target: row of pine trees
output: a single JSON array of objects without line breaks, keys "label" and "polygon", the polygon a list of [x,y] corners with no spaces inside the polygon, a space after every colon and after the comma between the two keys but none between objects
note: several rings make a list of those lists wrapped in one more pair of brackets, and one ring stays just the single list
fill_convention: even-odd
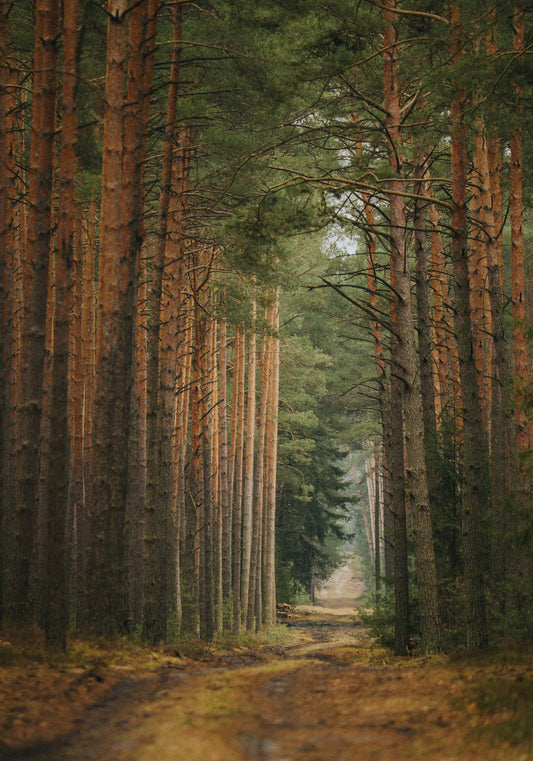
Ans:
[{"label": "row of pine trees", "polygon": [[[24,71],[12,47],[14,4],[1,3],[2,122],[2,263],[2,621],[14,625],[39,621],[51,646],[65,648],[68,627],[110,636],[139,632],[150,642],[164,641],[178,631],[210,639],[223,628],[238,633],[242,622],[251,629],[272,624],[275,616],[274,537],[279,359],[277,290],[256,288],[249,276],[224,271],[217,241],[193,228],[187,216],[193,135],[176,117],[182,41],[182,2],[172,4],[167,106],[157,157],[147,155],[159,2],[134,3],[108,2],[105,83],[101,121],[101,187],[87,199],[79,196],[77,79],[80,11],[76,0],[35,3],[33,57]],[[157,161],[158,201],[146,202],[147,161]],[[229,321],[224,303],[227,287],[241,303],[239,320]],[[31,106],[23,109],[22,83],[30,73]]]},{"label": "row of pine trees", "polygon": [[[464,628],[468,647],[486,647],[495,629],[508,634],[521,628],[520,619],[531,600],[531,563],[528,452],[532,444],[526,394],[531,382],[531,362],[527,341],[527,300],[525,278],[522,184],[522,73],[511,81],[515,112],[504,129],[480,104],[485,96],[467,68],[477,59],[494,78],[503,18],[510,26],[508,55],[517,60],[525,51],[525,16],[522,8],[487,7],[480,20],[466,3],[452,3],[447,17],[420,12],[433,22],[448,24],[450,98],[447,113],[449,185],[442,194],[442,177],[434,173],[444,166],[434,155],[439,146],[410,131],[404,112],[427,127],[429,118],[422,97],[410,103],[406,92],[397,14],[402,12],[393,0],[383,3],[383,118],[390,175],[384,196],[387,206],[371,191],[361,193],[367,256],[368,291],[382,428],[382,467],[387,495],[382,528],[386,577],[394,579],[394,646],[397,653],[407,652],[410,634],[409,544],[415,560],[419,629],[426,651],[441,649],[444,621]],[[449,595],[459,587],[463,613],[449,614]],[[379,539],[374,555],[378,592],[381,573]],[[335,288],[349,299],[345,276],[334,280]],[[386,270],[391,289],[386,305],[381,284]],[[385,257],[377,228],[388,225]],[[456,495],[448,496],[450,465],[453,470]],[[355,131],[364,134],[364,117],[355,115]],[[504,234],[511,240],[504,266]],[[358,147],[354,160],[363,170]]]}]

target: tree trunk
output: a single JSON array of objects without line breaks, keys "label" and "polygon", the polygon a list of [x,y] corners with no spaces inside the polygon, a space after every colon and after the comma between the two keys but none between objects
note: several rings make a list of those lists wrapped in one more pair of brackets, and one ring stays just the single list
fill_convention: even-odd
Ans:
[{"label": "tree trunk", "polygon": [[244,459],[245,394],[245,337],[244,332],[236,330],[234,344],[233,401],[232,418],[231,448],[233,465],[232,469],[233,475],[230,481],[230,492],[232,496],[233,534],[233,566],[232,585],[233,607],[233,632],[236,636],[240,633],[241,617],[241,571],[242,549],[241,537],[242,533],[242,494]]},{"label": "tree trunk", "polygon": [[198,316],[195,312],[194,325],[194,344],[192,348],[191,369],[191,389],[190,412],[191,416],[190,451],[186,485],[183,542],[183,550],[181,554],[182,632],[189,634],[197,634],[198,588],[198,535],[200,519],[199,511],[202,499],[203,469],[202,457],[201,400],[201,343],[199,333]]},{"label": "tree trunk", "polygon": [[250,579],[252,540],[253,516],[253,493],[254,471],[255,442],[256,404],[256,370],[257,362],[255,322],[256,307],[254,299],[251,312],[252,323],[249,334],[248,359],[248,376],[245,455],[243,505],[242,542],[241,585],[241,604],[243,621],[247,621],[247,615]]},{"label": "tree trunk", "polygon": [[263,537],[264,490],[265,460],[265,446],[266,424],[270,374],[268,350],[268,338],[264,335],[260,355],[259,371],[260,379],[260,395],[259,414],[257,430],[257,444],[254,469],[252,532],[250,578],[247,619],[247,630],[253,630],[255,620],[256,628],[260,628],[262,621],[261,611],[256,609],[256,602],[262,599],[263,566],[261,548]]},{"label": "tree trunk", "polygon": [[271,314],[269,323],[273,334],[271,338],[272,364],[271,382],[269,384],[269,400],[267,406],[266,435],[265,490],[264,504],[265,518],[264,557],[264,574],[263,621],[266,627],[274,626],[276,619],[275,543],[277,476],[278,422],[279,396],[280,350],[279,327],[280,308],[279,297],[279,288],[274,293],[274,299],[270,310]]},{"label": "tree trunk", "polygon": [[[403,197],[403,184],[397,180],[392,180],[389,185],[390,227],[392,262],[398,337],[398,371],[401,375],[403,391],[406,456],[406,481],[409,513],[412,519],[417,581],[420,605],[420,619],[422,646],[427,653],[440,650],[440,627],[438,611],[435,563],[426,473],[423,431],[423,416],[421,394],[417,379],[419,375],[411,301],[411,292],[407,248],[405,207]],[[401,120],[399,102],[397,64],[397,36],[393,25],[395,0],[386,0],[383,13],[385,23],[383,60],[384,66],[385,100],[389,163],[392,172],[402,175],[402,150],[400,128]]]},{"label": "tree trunk", "polygon": [[[452,164],[452,198],[453,202],[452,221],[452,250],[455,287],[455,306],[454,319],[457,342],[463,406],[463,461],[462,524],[466,605],[467,647],[473,648],[487,646],[488,638],[485,599],[485,572],[486,538],[481,527],[486,521],[486,511],[489,500],[487,485],[488,479],[488,457],[479,396],[470,308],[470,292],[468,266],[466,189],[467,182],[466,128],[464,122],[465,95],[460,85],[456,84],[451,110],[452,126],[451,158]],[[462,22],[458,6],[452,6],[451,28],[451,56],[453,67],[459,62],[463,37]]]},{"label": "tree trunk", "polygon": [[50,421],[50,456],[48,473],[46,562],[45,634],[47,646],[66,651],[67,613],[66,558],[66,524],[68,505],[70,460],[69,391],[69,366],[72,270],[74,260],[75,228],[74,184],[76,165],[76,54],[77,0],[63,0],[63,75],[59,205],[55,278],[55,303]]},{"label": "tree trunk", "polygon": [[430,281],[426,240],[426,222],[425,203],[418,196],[427,196],[429,191],[423,158],[419,156],[416,160],[414,189],[415,195],[414,225],[415,231],[415,268],[418,346],[420,369],[421,388],[428,487],[431,507],[435,506],[438,490],[438,477],[436,472],[437,450],[437,438],[434,381],[432,355],[432,343],[429,298],[429,285]]},{"label": "tree trunk", "polygon": [[218,424],[220,463],[220,502],[222,525],[222,539],[221,543],[222,569],[223,628],[229,631],[231,627],[231,609],[232,569],[232,517],[229,487],[227,411],[227,326],[224,321],[220,324],[219,337],[220,348],[219,357],[219,405],[218,410],[219,420]]},{"label": "tree trunk", "polygon": [[[145,571],[143,637],[153,642],[166,638],[167,565],[169,561],[165,548],[169,533],[173,530],[171,518],[172,505],[170,485],[172,470],[169,448],[172,442],[173,390],[173,377],[177,355],[175,342],[180,312],[179,298],[182,285],[184,235],[182,218],[184,182],[185,155],[177,155],[179,138],[176,117],[181,61],[182,6],[178,1],[173,10],[173,42],[167,110],[157,237],[152,272],[148,326],[147,379],[147,485],[145,527]],[[159,459],[165,451],[165,464]],[[173,219],[173,215],[178,215],[181,219]]]},{"label": "tree trunk", "polygon": [[8,37],[9,3],[5,0],[0,1],[0,59],[3,63],[5,80],[0,81],[0,156],[4,157],[0,164],[0,630],[3,622],[3,602],[4,570],[6,566],[6,554],[8,547],[8,526],[11,522],[8,507],[8,476],[7,461],[9,448],[9,427],[8,423],[9,399],[9,390],[11,375],[12,327],[12,302],[10,284],[10,274],[13,267],[12,233],[13,215],[11,210],[12,196],[12,185],[11,172],[13,168],[9,131],[11,126],[8,115],[10,110],[10,99],[9,86],[11,78],[11,69],[9,60]]},{"label": "tree trunk", "polygon": [[[519,102],[515,111],[516,121],[511,130],[509,179],[510,193],[511,243],[513,326],[514,363],[516,382],[517,434],[517,450],[522,451],[531,446],[531,435],[529,418],[525,409],[524,396],[526,385],[531,378],[531,363],[526,338],[526,298],[525,287],[522,179],[522,108]],[[521,3],[516,5],[513,21],[513,50],[517,52],[522,51],[524,46],[524,13]],[[523,89],[516,83],[514,90],[519,100]]]},{"label": "tree trunk", "polygon": [[23,276],[25,304],[23,322],[22,361],[17,410],[17,457],[13,579],[5,588],[9,590],[8,613],[10,618],[18,622],[31,620],[33,610],[30,589],[30,570],[35,549],[38,496],[40,427],[42,413],[47,294],[52,223],[52,195],[56,105],[59,32],[59,5],[57,1],[38,0],[35,9],[35,39],[30,166],[28,235],[25,266]]},{"label": "tree trunk", "polygon": [[128,3],[124,0],[108,0],[107,57],[103,146],[100,255],[99,263],[96,386],[94,406],[91,501],[89,512],[87,574],[89,627],[97,633],[107,636],[128,633],[129,617],[125,524],[127,493],[130,383],[132,379],[136,262],[133,252],[122,250],[121,234],[128,221],[123,221],[122,202],[123,115],[127,53]]},{"label": "tree trunk", "polygon": [[131,8],[129,24],[129,56],[127,76],[127,93],[124,112],[121,210],[123,215],[121,237],[123,257],[129,256],[137,262],[135,277],[136,302],[135,306],[134,353],[132,368],[129,435],[127,513],[126,523],[127,529],[128,582],[130,610],[129,621],[132,628],[139,623],[143,599],[142,581],[143,561],[140,549],[144,527],[144,506],[146,497],[145,448],[144,436],[145,422],[145,392],[143,371],[146,331],[143,321],[144,305],[142,300],[146,279],[145,266],[140,255],[144,240],[144,192],[143,183],[150,101],[150,94],[155,44],[154,31],[154,18],[157,8],[157,0],[142,0]]}]

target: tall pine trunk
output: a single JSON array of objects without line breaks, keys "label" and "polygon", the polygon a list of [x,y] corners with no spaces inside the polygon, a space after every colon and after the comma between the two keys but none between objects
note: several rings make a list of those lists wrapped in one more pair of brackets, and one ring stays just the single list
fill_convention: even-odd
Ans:
[{"label": "tall pine trunk", "polygon": [[[408,257],[405,205],[403,198],[403,183],[393,178],[389,184],[390,230],[392,263],[398,338],[397,352],[398,368],[403,385],[404,430],[406,454],[406,485],[409,511],[412,521],[418,592],[419,596],[422,646],[427,653],[440,650],[440,628],[437,599],[436,574],[424,448],[422,402],[418,379],[419,375],[411,300],[411,288]],[[384,35],[384,52],[383,56],[386,112],[385,121],[387,129],[389,165],[392,173],[402,176],[401,120],[399,103],[397,59],[398,39],[393,25],[395,0],[387,0],[384,6],[383,17],[386,24]]]},{"label": "tall pine trunk", "polygon": [[31,619],[33,610],[31,595],[30,575],[36,544],[39,468],[39,448],[42,411],[47,298],[52,222],[52,189],[56,120],[57,70],[59,37],[59,1],[38,0],[35,10],[35,38],[29,190],[28,235],[23,275],[24,297],[26,301],[24,309],[22,343],[22,361],[17,410],[16,504],[14,540],[13,579],[5,588],[10,591],[7,612],[14,621],[27,621]]},{"label": "tall pine trunk", "polygon": [[[182,220],[172,220],[172,214],[179,214],[177,206],[183,206],[182,188],[184,164],[183,155],[178,156],[180,138],[176,121],[176,114],[181,62],[182,3],[176,3],[173,12],[173,41],[167,111],[159,208],[158,233],[152,270],[148,325],[147,374],[147,484],[145,530],[145,575],[143,635],[153,642],[166,638],[166,590],[165,576],[167,559],[165,548],[171,526],[167,526],[170,515],[168,504],[162,505],[161,498],[166,489],[160,489],[162,449],[167,452],[172,433],[168,417],[171,413],[167,396],[170,372],[177,356],[176,347],[171,345],[175,340],[176,321],[180,312],[180,269],[184,246]],[[164,332],[162,325],[164,302],[171,321]],[[163,300],[163,284],[170,286]],[[164,380],[160,373],[165,362]],[[170,271],[166,273],[164,267],[170,263]],[[165,465],[169,466],[167,455]],[[169,239],[173,232],[173,241]],[[159,429],[164,424],[164,431]]]},{"label": "tall pine trunk", "polygon": [[107,636],[126,633],[129,629],[128,615],[127,550],[125,524],[128,487],[129,415],[130,386],[132,378],[136,259],[129,247],[125,252],[121,238],[122,230],[129,225],[122,213],[123,114],[124,110],[129,13],[127,0],[108,0],[107,54],[103,146],[100,251],[99,264],[96,375],[90,504],[88,515],[87,598],[90,629]]},{"label": "tall pine trunk", "polygon": [[69,367],[71,300],[71,284],[75,245],[75,221],[74,186],[76,163],[75,149],[77,124],[76,109],[76,54],[77,0],[65,0],[63,6],[63,73],[60,173],[59,182],[59,212],[55,277],[55,301],[52,378],[50,417],[50,456],[48,473],[46,562],[45,569],[45,633],[47,645],[62,650],[66,650],[67,614],[66,555],[66,525],[68,505],[70,461],[69,390]]},{"label": "tall pine trunk", "polygon": [[[531,446],[531,435],[529,418],[524,408],[525,386],[531,378],[531,363],[526,338],[526,301],[524,263],[523,200],[522,183],[522,165],[523,161],[522,138],[523,110],[519,102],[515,111],[515,122],[512,127],[510,141],[510,163],[509,172],[510,200],[512,285],[514,362],[516,383],[517,431],[517,447],[520,452]],[[521,3],[516,6],[513,21],[513,50],[517,52],[522,51],[524,44],[524,13]],[[516,96],[519,100],[523,89],[515,83]]]},{"label": "tall pine trunk", "polygon": [[[485,522],[489,496],[487,487],[488,477],[488,458],[486,437],[483,424],[475,361],[474,340],[471,317],[467,238],[467,163],[466,130],[464,119],[465,96],[462,84],[456,79],[451,111],[452,127],[451,159],[452,163],[452,199],[453,203],[452,220],[452,251],[455,288],[455,305],[454,320],[457,342],[463,406],[463,473],[462,496],[462,525],[466,611],[467,645],[473,648],[487,646],[488,638],[485,595],[486,571],[486,538],[481,527]],[[457,4],[452,7],[451,26],[451,52],[452,66],[456,66],[460,60],[463,37],[462,21]]]}]

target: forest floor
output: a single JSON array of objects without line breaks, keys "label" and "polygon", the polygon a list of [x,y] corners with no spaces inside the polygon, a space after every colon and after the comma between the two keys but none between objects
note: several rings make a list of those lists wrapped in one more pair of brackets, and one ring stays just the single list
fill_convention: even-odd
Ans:
[{"label": "forest floor", "polygon": [[294,612],[269,640],[228,641],[209,647],[194,642],[183,653],[169,647],[149,649],[123,642],[111,647],[102,643],[73,643],[69,656],[52,660],[33,655],[13,639],[0,641],[0,759],[35,761],[403,761],[528,761],[533,759],[533,652],[512,648],[475,655],[396,658],[373,642],[358,622],[342,594],[327,597],[321,589],[319,605]]}]

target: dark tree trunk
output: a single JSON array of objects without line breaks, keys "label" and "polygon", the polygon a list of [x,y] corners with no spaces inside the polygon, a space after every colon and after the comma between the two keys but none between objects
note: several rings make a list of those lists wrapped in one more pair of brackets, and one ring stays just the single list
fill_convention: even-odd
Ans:
[{"label": "dark tree trunk", "polygon": [[30,621],[34,610],[31,594],[30,575],[36,544],[39,468],[39,448],[43,398],[43,386],[50,243],[51,239],[52,191],[57,87],[56,83],[59,39],[59,3],[40,0],[35,7],[35,41],[31,139],[28,234],[24,280],[24,297],[26,301],[23,320],[22,361],[17,408],[17,439],[16,508],[14,537],[13,580],[6,587],[9,592],[8,615],[14,621]]},{"label": "dark tree trunk", "polygon": [[74,186],[76,163],[75,153],[77,124],[76,111],[76,52],[77,0],[63,0],[63,80],[59,202],[60,215],[58,222],[55,279],[55,302],[52,380],[50,411],[50,457],[48,473],[47,514],[47,536],[45,574],[45,633],[47,646],[62,650],[66,650],[67,614],[66,557],[66,524],[68,504],[70,460],[69,391],[69,366],[72,268],[74,259],[75,233],[74,223],[75,219]]},{"label": "dark tree trunk", "polygon": [[[475,362],[470,307],[470,291],[468,265],[466,196],[467,182],[466,130],[464,122],[464,94],[460,85],[456,85],[451,113],[453,127],[451,148],[453,209],[452,214],[452,250],[455,287],[455,306],[454,319],[457,341],[463,404],[463,459],[462,524],[466,605],[467,644],[471,648],[487,646],[488,637],[485,598],[486,552],[486,539],[483,530],[489,498],[487,485],[489,481],[487,445],[482,419]],[[451,44],[452,65],[458,64],[462,41],[462,23],[458,8],[455,4],[452,9]]]}]

